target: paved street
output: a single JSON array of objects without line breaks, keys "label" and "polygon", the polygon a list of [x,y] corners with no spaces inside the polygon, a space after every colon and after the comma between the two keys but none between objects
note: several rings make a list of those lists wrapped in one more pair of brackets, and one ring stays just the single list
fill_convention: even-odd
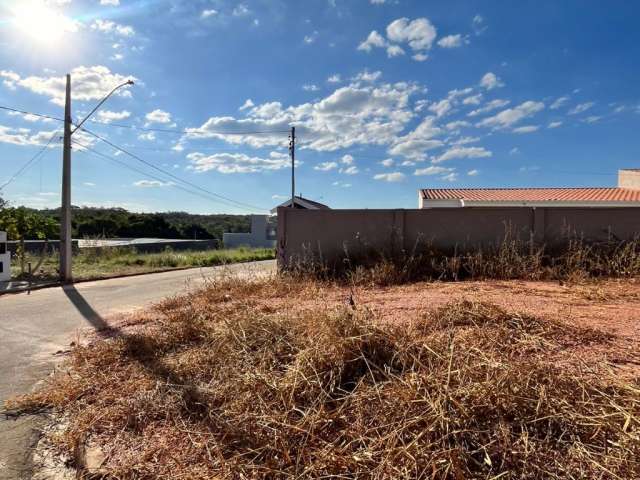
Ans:
[{"label": "paved street", "polygon": [[[34,291],[30,294],[25,293],[0,296],[0,404],[13,395],[28,392],[36,382],[46,377],[60,357],[54,354],[60,350],[68,349],[70,341],[84,328],[101,328],[107,325],[109,318],[118,313],[129,312],[158,301],[168,296],[181,293],[197,287],[207,278],[228,272],[238,275],[252,275],[256,273],[275,271],[275,261],[263,261],[228,266],[168,272],[77,284]],[[29,447],[35,441],[34,428],[38,423],[32,418],[8,419],[1,417],[0,422],[0,479],[29,478]]]}]

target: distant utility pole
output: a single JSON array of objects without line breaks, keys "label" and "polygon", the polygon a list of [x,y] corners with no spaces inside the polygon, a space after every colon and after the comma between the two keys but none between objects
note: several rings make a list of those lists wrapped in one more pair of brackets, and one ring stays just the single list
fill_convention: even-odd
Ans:
[{"label": "distant utility pole", "polygon": [[72,280],[72,240],[71,235],[72,231],[71,226],[71,137],[110,96],[117,90],[122,87],[135,84],[131,79],[117,86],[99,102],[95,108],[72,130],[73,123],[71,113],[71,77],[67,73],[66,80],[63,151],[62,186],[61,221],[60,244],[60,266],[59,270],[61,283],[70,283]]},{"label": "distant utility pole", "polygon": [[291,126],[290,143],[291,167],[291,208],[295,208],[295,137],[295,126]]}]

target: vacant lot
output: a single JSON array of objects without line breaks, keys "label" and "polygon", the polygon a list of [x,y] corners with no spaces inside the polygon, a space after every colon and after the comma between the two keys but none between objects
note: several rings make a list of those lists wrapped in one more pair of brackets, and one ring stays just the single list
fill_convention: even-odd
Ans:
[{"label": "vacant lot", "polygon": [[[133,248],[112,247],[108,248],[84,248],[73,258],[73,277],[77,280],[85,280],[107,278],[117,276],[162,271],[180,268],[213,266],[233,263],[266,260],[275,258],[275,253],[273,249],[260,249],[244,248],[201,251],[173,251],[169,249],[160,253],[139,253]],[[46,256],[38,269],[36,267],[40,261],[39,257],[27,255],[25,262],[31,262],[34,269],[34,275],[37,280],[58,280],[59,258],[57,254]],[[12,259],[12,273],[14,278],[20,278],[20,260]]]},{"label": "vacant lot", "polygon": [[275,278],[252,281],[222,280],[188,297],[171,299],[136,317],[111,319],[112,329],[74,348],[66,365],[39,391],[11,405],[19,411],[51,410],[66,423],[58,433],[50,434],[50,443],[76,466],[115,478],[488,478],[640,478],[640,284],[635,280],[611,280],[571,285],[547,282],[494,281],[449,283],[421,283],[383,288]]}]

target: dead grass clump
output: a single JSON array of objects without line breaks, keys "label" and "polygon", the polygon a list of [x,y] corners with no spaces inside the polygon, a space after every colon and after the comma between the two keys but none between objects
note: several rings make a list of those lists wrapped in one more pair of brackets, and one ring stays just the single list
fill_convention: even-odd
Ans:
[{"label": "dead grass clump", "polygon": [[426,280],[485,280],[489,279],[508,280],[516,279],[529,280],[557,280],[574,283],[594,278],[627,278],[640,276],[640,240],[606,242],[593,244],[575,236],[566,238],[563,245],[558,245],[553,249],[517,238],[511,230],[507,228],[504,237],[496,245],[472,248],[468,247],[446,252],[435,248],[428,244],[417,245],[410,251],[395,249],[384,250],[362,247],[359,253],[345,252],[344,258],[332,266],[327,265],[308,252],[306,257],[289,266],[288,271],[293,277],[306,278],[340,280],[356,285],[386,286]]},{"label": "dead grass clump", "polygon": [[410,326],[378,326],[368,312],[345,308],[299,313],[294,316],[264,314],[247,302],[221,301],[203,313],[194,297],[165,304],[163,324],[141,332],[100,341],[73,351],[67,369],[58,373],[42,390],[17,400],[12,407],[25,411],[49,407],[66,414],[70,426],[56,438],[59,449],[74,453],[85,441],[101,447],[107,458],[102,468],[110,478],[434,478],[438,479],[487,478],[640,478],[640,383],[623,384],[611,376],[586,373],[576,365],[560,367],[545,358],[572,343],[609,341],[596,331],[569,327],[549,320],[510,313],[485,303],[454,302]]}]

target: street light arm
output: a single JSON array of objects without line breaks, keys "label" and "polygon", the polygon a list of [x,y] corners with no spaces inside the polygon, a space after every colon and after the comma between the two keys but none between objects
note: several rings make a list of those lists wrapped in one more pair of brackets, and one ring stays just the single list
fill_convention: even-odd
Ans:
[{"label": "street light arm", "polygon": [[106,101],[109,97],[119,89],[125,86],[134,85],[134,82],[131,80],[129,80],[117,86],[99,102],[96,106],[90,113],[86,115],[84,119],[78,124],[75,127],[71,132],[71,134],[75,133],[79,129]]}]

